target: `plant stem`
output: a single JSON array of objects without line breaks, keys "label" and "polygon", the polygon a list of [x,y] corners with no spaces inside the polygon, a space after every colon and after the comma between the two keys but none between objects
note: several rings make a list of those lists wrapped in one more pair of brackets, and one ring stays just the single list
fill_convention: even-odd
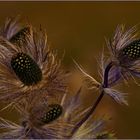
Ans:
[{"label": "plant stem", "polygon": [[[76,124],[72,131],[70,136],[73,136],[75,134],[82,124],[84,124],[88,119],[95,111],[96,108],[100,102],[104,95],[104,90],[102,90],[101,93],[94,104],[93,105],[92,107],[86,115]],[[108,86],[108,75],[111,68],[113,64],[111,61],[107,66],[104,73],[104,77],[103,88],[107,88]]]},{"label": "plant stem", "polygon": [[95,103],[92,107],[90,111],[88,112],[84,118],[81,118],[83,119],[79,121],[74,128],[71,133],[71,136],[73,136],[84,122],[89,118],[94,111],[101,100],[104,94],[104,91],[102,91],[100,95],[97,99]]},{"label": "plant stem", "polygon": [[104,77],[103,88],[107,88],[108,86],[108,75],[110,70],[113,65],[113,64],[112,60],[107,66],[105,70]]}]

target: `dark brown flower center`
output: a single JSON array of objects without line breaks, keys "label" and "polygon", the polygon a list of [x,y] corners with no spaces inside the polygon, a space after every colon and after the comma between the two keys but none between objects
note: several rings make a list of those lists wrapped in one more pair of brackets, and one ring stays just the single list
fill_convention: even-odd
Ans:
[{"label": "dark brown flower center", "polygon": [[30,33],[30,27],[26,27],[22,29],[13,36],[10,40],[10,42],[17,45],[18,46],[23,46],[24,44],[25,42],[26,44],[26,39],[27,37]]},{"label": "dark brown flower center", "polygon": [[41,82],[42,77],[42,73],[41,70],[35,61],[28,55],[24,53],[19,53],[15,55],[14,55],[11,60],[11,66],[18,77],[24,84],[30,86],[28,85],[32,85],[38,83],[40,80]]},{"label": "dark brown flower center", "polygon": [[48,106],[49,109],[48,110],[44,115],[42,118],[42,122],[44,123],[48,123],[52,121],[57,119],[62,113],[62,109],[63,110],[61,105],[57,104],[52,104]]},{"label": "dark brown flower center", "polygon": [[123,49],[123,55],[134,60],[135,58],[135,60],[139,58],[140,58],[140,40],[137,40],[133,42],[129,45]]}]

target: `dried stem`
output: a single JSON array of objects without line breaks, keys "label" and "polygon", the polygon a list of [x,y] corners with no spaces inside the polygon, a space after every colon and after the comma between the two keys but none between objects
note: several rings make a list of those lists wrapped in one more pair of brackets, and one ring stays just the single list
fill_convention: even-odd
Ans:
[{"label": "dried stem", "polygon": [[[70,135],[72,137],[77,131],[80,127],[80,125],[81,127],[83,123],[84,124],[95,111],[96,108],[100,102],[104,95],[104,90],[102,90],[101,93],[94,104],[93,105],[92,107],[86,115],[76,124],[72,131]],[[108,75],[110,70],[113,65],[113,64],[111,61],[107,66],[105,70],[104,77],[104,79],[103,88],[107,88],[108,86]]]}]

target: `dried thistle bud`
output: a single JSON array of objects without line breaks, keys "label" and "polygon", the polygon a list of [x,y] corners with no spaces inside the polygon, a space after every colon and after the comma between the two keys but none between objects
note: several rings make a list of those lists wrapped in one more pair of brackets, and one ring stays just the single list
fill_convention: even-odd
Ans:
[{"label": "dried thistle bud", "polygon": [[11,65],[14,71],[20,80],[26,85],[30,85],[38,83],[40,80],[41,82],[42,77],[42,73],[39,67],[35,61],[28,55],[24,53],[18,53],[12,57],[11,61]]},{"label": "dried thistle bud", "polygon": [[136,59],[140,58],[140,40],[136,40],[134,41],[123,49],[122,52],[124,56],[132,60],[136,60]]},{"label": "dried thistle bud", "polygon": [[[116,29],[115,33],[113,37],[107,41],[107,45],[109,49],[110,53],[110,61],[112,61],[115,66],[114,70],[112,71],[110,76],[109,77],[109,81],[111,79],[113,71],[115,70],[116,72],[115,74],[117,75],[115,79],[115,81],[113,80],[115,82],[115,83],[122,79],[125,79],[126,82],[128,79],[128,77],[132,77],[134,80],[133,76],[140,77],[140,40],[138,36],[139,35],[138,33],[137,26],[133,26],[133,27],[126,30],[124,30],[124,25],[118,25],[118,26]],[[110,82],[111,84],[109,85],[115,84],[111,82]],[[137,83],[135,80],[134,81],[137,85]]]},{"label": "dried thistle bud", "polygon": [[47,36],[44,30],[40,28],[39,31],[31,26],[24,25],[21,27],[19,23],[13,19],[7,21],[6,24],[0,31],[1,36],[0,39],[0,66],[1,72],[0,70],[1,79],[5,79],[0,81],[0,101],[7,102],[16,102],[20,97],[20,101],[25,98],[31,99],[31,98],[36,96],[37,102],[42,102],[42,99],[45,100],[50,96],[55,95],[59,93],[65,93],[67,88],[66,81],[67,74],[61,67],[61,61],[58,57],[56,53],[51,50],[47,43]]},{"label": "dried thistle bud", "polygon": [[57,104],[52,104],[48,106],[48,110],[47,111],[42,118],[42,122],[47,124],[48,123],[49,123],[55,120],[59,117],[60,117],[60,116],[62,113],[63,109],[61,105]]},{"label": "dried thistle bud", "polygon": [[[0,133],[0,139],[94,139],[96,138],[96,134],[100,133],[104,126],[106,121],[104,118],[99,118],[94,120],[92,119],[87,120],[78,130],[73,136],[71,133],[76,127],[77,129],[77,121],[79,121],[79,119],[84,117],[89,111],[90,107],[86,108],[81,107],[80,93],[78,93],[82,90],[78,90],[78,91],[75,95],[71,97],[71,101],[68,95],[67,94],[63,95],[61,99],[55,103],[47,104],[49,103],[43,102],[42,103],[34,105],[31,101],[30,104],[24,102],[25,104],[21,103],[16,105],[17,107],[16,106],[17,111],[21,113],[22,117],[21,121],[23,121],[19,125],[12,122],[11,121],[0,118],[0,129],[4,128],[6,131],[2,133]],[[48,120],[47,115],[51,117]],[[56,119],[61,116],[61,119]],[[55,120],[53,123],[51,121]],[[62,113],[63,110],[63,115]]]},{"label": "dried thistle bud", "polygon": [[22,46],[25,42],[26,44],[26,38],[29,37],[27,36],[31,34],[31,28],[28,26],[23,28],[13,36],[11,37],[9,41],[14,44],[18,46]]}]

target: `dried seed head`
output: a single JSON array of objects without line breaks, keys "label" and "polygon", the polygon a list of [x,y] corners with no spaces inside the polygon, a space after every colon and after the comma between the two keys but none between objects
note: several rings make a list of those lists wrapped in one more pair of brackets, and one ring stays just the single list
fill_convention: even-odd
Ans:
[{"label": "dried seed head", "polygon": [[32,85],[38,83],[40,80],[41,82],[42,77],[42,73],[41,70],[35,61],[28,55],[24,53],[19,53],[15,55],[14,55],[11,60],[11,65],[14,71],[18,77],[24,84],[30,86],[28,85]]},{"label": "dried seed head", "polygon": [[122,50],[123,55],[128,58],[132,60],[136,60],[136,59],[140,58],[140,40],[137,40],[133,42],[127,46]]},{"label": "dried seed head", "polygon": [[52,104],[48,106],[48,110],[44,115],[42,118],[42,122],[44,123],[48,123],[53,121],[57,119],[62,113],[63,109],[61,105],[57,104]]},{"label": "dried seed head", "polygon": [[22,29],[13,36],[10,40],[10,43],[11,41],[14,45],[15,44],[19,46],[22,46],[26,41],[27,35],[29,35],[31,31],[30,28],[31,27],[26,27]]}]

